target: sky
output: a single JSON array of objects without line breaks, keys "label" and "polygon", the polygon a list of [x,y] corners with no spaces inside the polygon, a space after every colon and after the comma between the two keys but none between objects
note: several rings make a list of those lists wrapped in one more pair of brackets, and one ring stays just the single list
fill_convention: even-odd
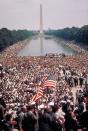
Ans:
[{"label": "sky", "polygon": [[77,26],[75,27],[80,27],[88,24],[88,0],[0,0],[0,28],[5,28],[5,27],[9,29],[21,29],[38,30],[40,27],[40,3],[42,4],[43,8],[43,28],[46,29],[58,29],[68,27]]}]

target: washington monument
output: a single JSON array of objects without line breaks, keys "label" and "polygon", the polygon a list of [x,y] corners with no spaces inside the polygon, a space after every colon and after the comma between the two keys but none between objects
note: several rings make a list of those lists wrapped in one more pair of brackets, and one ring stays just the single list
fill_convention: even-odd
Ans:
[{"label": "washington monument", "polygon": [[40,33],[39,34],[40,38],[40,42],[41,46],[40,45],[41,49],[40,48],[41,51],[41,55],[43,55],[43,13],[42,4],[40,4]]},{"label": "washington monument", "polygon": [[40,34],[43,35],[43,13],[42,4],[40,4]]}]

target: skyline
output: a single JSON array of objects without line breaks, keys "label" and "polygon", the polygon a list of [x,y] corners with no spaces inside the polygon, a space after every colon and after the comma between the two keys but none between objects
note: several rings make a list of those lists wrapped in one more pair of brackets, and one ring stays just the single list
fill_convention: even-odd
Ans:
[{"label": "skyline", "polygon": [[22,29],[39,30],[40,28],[40,4],[42,4],[43,8],[43,25],[44,29],[59,29],[67,27],[71,27],[75,26],[76,27],[80,27],[88,24],[88,16],[87,11],[88,13],[88,6],[87,8],[88,2],[88,0],[52,0],[0,0],[0,28],[4,28],[5,27],[9,29]]}]

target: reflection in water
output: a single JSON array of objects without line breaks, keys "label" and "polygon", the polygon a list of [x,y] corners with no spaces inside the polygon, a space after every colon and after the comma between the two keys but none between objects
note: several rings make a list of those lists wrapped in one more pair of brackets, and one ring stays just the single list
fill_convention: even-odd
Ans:
[{"label": "reflection in water", "polygon": [[43,45],[43,36],[40,36],[40,49],[42,57],[43,55],[43,50],[44,52]]},{"label": "reflection in water", "polygon": [[54,41],[56,40],[50,39],[44,39],[43,36],[40,38],[31,40],[31,42],[26,45],[24,49],[19,52],[18,56],[42,56],[50,53],[59,54],[63,53],[67,55],[72,55],[77,53],[74,51],[66,45],[66,41],[62,40]]}]

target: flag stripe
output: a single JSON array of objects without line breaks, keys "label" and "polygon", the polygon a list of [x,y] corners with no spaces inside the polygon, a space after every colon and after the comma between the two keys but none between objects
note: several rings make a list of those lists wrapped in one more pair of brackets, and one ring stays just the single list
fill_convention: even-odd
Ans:
[{"label": "flag stripe", "polygon": [[36,94],[32,97],[31,101],[35,101],[36,97]]},{"label": "flag stripe", "polygon": [[37,93],[33,96],[32,101],[36,102],[38,100],[43,96],[43,90],[39,89]]},{"label": "flag stripe", "polygon": [[52,80],[48,80],[44,82],[43,86],[46,87],[56,87],[56,81]]}]

